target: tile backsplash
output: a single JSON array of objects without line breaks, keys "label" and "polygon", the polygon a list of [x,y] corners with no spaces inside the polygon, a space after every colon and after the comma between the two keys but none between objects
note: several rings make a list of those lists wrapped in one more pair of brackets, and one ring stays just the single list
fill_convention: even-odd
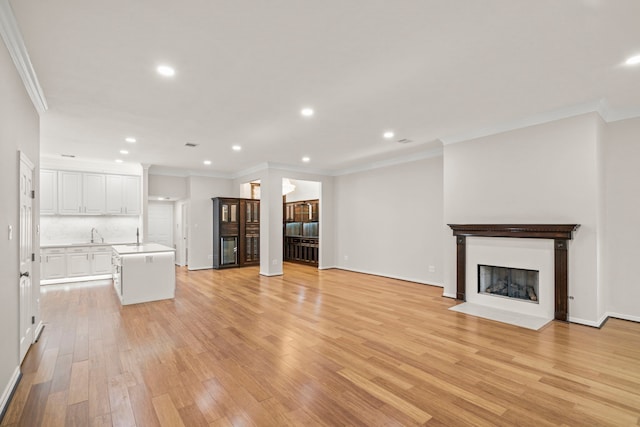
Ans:
[{"label": "tile backsplash", "polygon": [[[40,239],[41,245],[76,243],[88,243],[91,238],[91,229],[96,228],[99,234],[103,237],[105,242],[110,243],[131,243],[136,241],[136,230],[140,225],[140,218],[136,216],[52,216],[42,215],[40,218]],[[99,242],[99,236],[96,236]],[[140,233],[142,237],[142,231]]]}]

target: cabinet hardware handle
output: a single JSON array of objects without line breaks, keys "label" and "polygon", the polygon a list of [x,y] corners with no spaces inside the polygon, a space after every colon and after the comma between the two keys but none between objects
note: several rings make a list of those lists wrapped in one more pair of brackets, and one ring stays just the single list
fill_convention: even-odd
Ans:
[{"label": "cabinet hardware handle", "polygon": [[20,278],[25,277],[29,277],[30,275],[28,271],[20,274]]}]

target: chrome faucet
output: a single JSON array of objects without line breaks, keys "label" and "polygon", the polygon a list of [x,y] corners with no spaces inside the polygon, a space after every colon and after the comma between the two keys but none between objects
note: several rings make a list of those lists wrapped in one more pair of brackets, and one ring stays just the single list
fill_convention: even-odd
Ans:
[{"label": "chrome faucet", "polygon": [[91,229],[91,243],[95,243],[94,233],[98,236],[100,237],[102,243],[104,243],[104,239],[100,234],[96,228],[95,227]]}]

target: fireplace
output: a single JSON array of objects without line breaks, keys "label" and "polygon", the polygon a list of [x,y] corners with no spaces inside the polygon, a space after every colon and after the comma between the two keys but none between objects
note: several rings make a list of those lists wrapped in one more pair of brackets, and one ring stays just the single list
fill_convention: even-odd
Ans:
[{"label": "fireplace", "polygon": [[534,303],[539,304],[539,271],[515,268],[487,265],[478,265],[478,292],[484,294]]},{"label": "fireplace", "polygon": [[572,239],[574,231],[578,230],[579,224],[448,224],[456,238],[456,280],[457,284],[456,291],[456,298],[466,302],[466,238],[471,237],[491,237],[537,239],[548,239],[553,241],[553,293],[550,297],[554,299],[554,319],[567,321],[568,291],[568,241]]}]

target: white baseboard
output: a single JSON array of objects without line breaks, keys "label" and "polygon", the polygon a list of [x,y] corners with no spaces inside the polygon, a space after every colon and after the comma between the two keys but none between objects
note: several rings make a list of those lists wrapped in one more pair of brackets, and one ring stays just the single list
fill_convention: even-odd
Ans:
[{"label": "white baseboard", "polygon": [[612,312],[607,312],[604,317],[602,323],[607,320],[608,317],[616,318],[618,319],[636,322],[640,323],[640,317],[631,315],[623,314]]},{"label": "white baseboard", "polygon": [[383,277],[411,282],[416,283],[438,287],[443,287],[443,284],[436,282],[429,282],[419,279],[402,276],[391,275],[378,272],[349,268],[341,266],[337,266],[333,268],[335,268],[347,271],[378,276]]},{"label": "white baseboard", "polygon": [[4,414],[10,398],[18,383],[21,377],[20,367],[18,365],[15,369],[13,374],[9,382],[6,386],[0,398],[0,420]]},{"label": "white baseboard", "polygon": [[38,325],[35,330],[34,338],[34,342],[37,342],[44,328],[45,324],[40,320],[39,324]]},{"label": "white baseboard", "polygon": [[583,319],[570,316],[568,316],[567,321],[571,323],[575,323],[593,327],[599,328],[606,319],[606,314],[600,321],[596,321],[588,320]]},{"label": "white baseboard", "polygon": [[325,270],[332,269],[336,269],[339,267],[335,266],[321,266],[323,267],[318,267],[318,270]]},{"label": "white baseboard", "polygon": [[209,269],[213,269],[213,267],[211,266],[202,266],[192,267],[190,264],[187,269],[189,270],[187,271],[204,270]]},{"label": "white baseboard", "polygon": [[270,273],[272,274],[265,273],[261,271],[259,274],[262,276],[270,277],[281,276],[283,275],[283,272],[275,273]]},{"label": "white baseboard", "polygon": [[71,283],[91,281],[99,280],[112,279],[112,274],[105,274],[101,275],[87,276],[56,279],[41,280],[40,285],[46,285],[67,283]]},{"label": "white baseboard", "polygon": [[454,293],[443,292],[443,295],[441,296],[454,299],[458,298],[456,297],[458,296]]}]

